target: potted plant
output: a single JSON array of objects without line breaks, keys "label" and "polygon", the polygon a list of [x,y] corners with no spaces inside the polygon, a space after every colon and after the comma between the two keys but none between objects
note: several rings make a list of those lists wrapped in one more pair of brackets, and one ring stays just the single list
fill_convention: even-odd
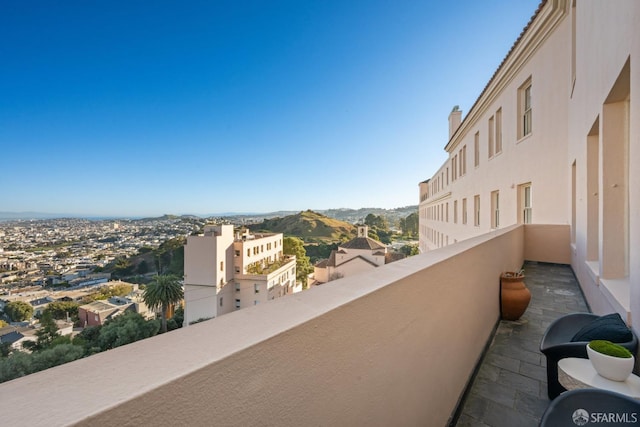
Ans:
[{"label": "potted plant", "polygon": [[502,273],[501,278],[500,298],[501,306],[501,318],[505,320],[516,320],[520,318],[526,310],[531,299],[531,294],[524,282],[524,270],[522,269],[516,272],[506,272]]},{"label": "potted plant", "polygon": [[631,373],[635,364],[635,359],[629,350],[618,344],[615,344],[610,341],[602,340],[594,340],[587,344],[587,354],[594,368],[599,375],[614,381],[625,381]]}]

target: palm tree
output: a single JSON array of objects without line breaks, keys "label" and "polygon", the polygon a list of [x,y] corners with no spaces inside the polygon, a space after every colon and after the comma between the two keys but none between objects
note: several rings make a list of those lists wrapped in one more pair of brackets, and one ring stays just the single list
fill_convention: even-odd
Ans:
[{"label": "palm tree", "polygon": [[183,299],[184,293],[178,277],[171,275],[156,275],[152,281],[147,285],[143,293],[143,300],[150,309],[156,309],[161,308],[161,316],[162,322],[161,329],[162,333],[167,332],[167,310],[170,305],[179,303]]}]

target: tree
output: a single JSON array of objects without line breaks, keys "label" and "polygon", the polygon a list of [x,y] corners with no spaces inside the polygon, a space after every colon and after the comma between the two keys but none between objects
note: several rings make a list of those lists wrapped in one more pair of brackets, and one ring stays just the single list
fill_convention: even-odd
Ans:
[{"label": "tree", "polygon": [[40,351],[49,348],[54,340],[59,337],[58,328],[53,318],[51,313],[45,310],[40,321],[40,327],[36,333],[37,340],[35,342],[31,341],[26,341],[23,343],[23,347],[32,351]]},{"label": "tree", "polygon": [[14,322],[20,322],[25,321],[31,318],[33,314],[34,309],[31,305],[25,302],[21,301],[14,301],[7,303],[4,309],[6,315]]},{"label": "tree", "polygon": [[158,333],[159,327],[157,320],[153,320],[147,321],[139,314],[132,311],[128,311],[123,314],[112,319],[106,322],[99,331],[99,335],[97,342],[100,351],[105,351],[111,349],[153,336]]},{"label": "tree", "polygon": [[149,270],[149,268],[147,262],[144,260],[142,260],[138,265],[136,269],[137,273],[142,275],[146,274]]},{"label": "tree", "polygon": [[389,226],[387,220],[383,216],[379,216],[369,213],[365,218],[365,224],[369,226],[370,227],[381,230],[388,230]]},{"label": "tree", "polygon": [[178,278],[172,275],[157,275],[146,287],[143,292],[143,300],[150,309],[161,309],[162,329],[162,333],[167,332],[167,320],[166,316],[169,306],[181,302],[184,296],[183,290]]},{"label": "tree", "polygon": [[114,275],[120,278],[130,275],[132,272],[134,267],[129,259],[121,257],[116,259],[114,266]]},{"label": "tree", "polygon": [[44,312],[44,313],[48,312],[52,315],[53,319],[66,320],[68,316],[72,318],[77,319],[78,315],[78,310],[79,304],[74,301],[54,301],[49,303]]},{"label": "tree", "polygon": [[156,263],[156,267],[158,274],[166,273],[176,275],[180,277],[184,275],[184,245],[187,239],[183,237],[177,237],[164,242],[153,252]]},{"label": "tree", "polygon": [[398,250],[402,253],[407,256],[411,256],[419,254],[419,249],[417,245],[404,245]]},{"label": "tree", "polygon": [[173,317],[169,319],[167,323],[169,331],[177,329],[182,327],[184,320],[184,309],[180,304],[175,310]]},{"label": "tree", "polygon": [[419,221],[418,213],[413,212],[405,218],[400,218],[400,227],[404,235],[413,237],[418,235]]},{"label": "tree", "polygon": [[306,251],[302,240],[296,237],[284,237],[283,242],[283,253],[289,255],[296,255],[296,281],[302,283],[305,290],[307,286],[307,276],[313,271],[313,267],[310,263],[310,258],[306,255]]},{"label": "tree", "polygon": [[73,344],[82,346],[85,350],[85,355],[90,355],[101,351],[100,346],[99,340],[102,326],[99,325],[95,326],[91,326],[87,327],[80,332],[73,340]]},{"label": "tree", "polygon": [[37,353],[32,354],[32,372],[36,372],[73,361],[84,357],[84,350],[80,347],[69,343],[65,343],[51,347]]}]

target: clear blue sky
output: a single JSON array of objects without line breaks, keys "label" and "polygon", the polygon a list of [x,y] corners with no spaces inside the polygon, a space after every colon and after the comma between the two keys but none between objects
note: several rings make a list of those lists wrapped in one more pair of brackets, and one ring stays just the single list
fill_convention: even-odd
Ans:
[{"label": "clear blue sky", "polygon": [[418,182],[430,177],[445,159],[449,111],[458,103],[465,115],[536,9],[540,0],[471,0],[448,2],[397,0],[185,1],[100,1],[0,0],[0,144],[2,160],[0,210],[126,216],[174,214],[374,207],[391,208],[418,203]]}]

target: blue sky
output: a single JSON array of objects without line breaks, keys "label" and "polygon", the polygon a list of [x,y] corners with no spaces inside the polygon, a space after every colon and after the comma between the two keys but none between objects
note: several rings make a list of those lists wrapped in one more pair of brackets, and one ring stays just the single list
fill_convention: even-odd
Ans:
[{"label": "blue sky", "polygon": [[465,115],[536,9],[540,0],[432,1],[333,0],[319,1],[150,1],[0,1],[0,143],[2,159],[0,211],[25,211],[120,216],[317,209],[375,207],[389,208],[418,204],[418,182],[430,177],[445,159],[449,112],[457,103]]}]

